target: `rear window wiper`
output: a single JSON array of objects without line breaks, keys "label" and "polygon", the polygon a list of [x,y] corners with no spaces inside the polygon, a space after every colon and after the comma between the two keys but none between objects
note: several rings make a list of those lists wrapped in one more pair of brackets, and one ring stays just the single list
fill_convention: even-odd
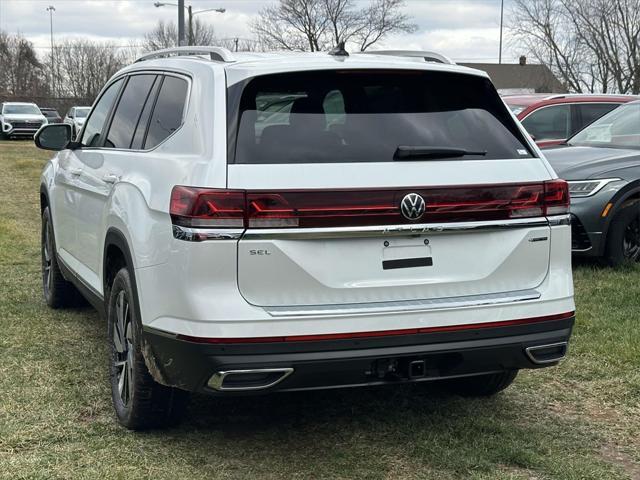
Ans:
[{"label": "rear window wiper", "polygon": [[488,153],[485,151],[470,151],[465,149],[449,147],[423,146],[398,146],[394,155],[394,160],[398,161],[420,159],[428,160],[433,159],[441,159],[468,156],[484,156]]}]

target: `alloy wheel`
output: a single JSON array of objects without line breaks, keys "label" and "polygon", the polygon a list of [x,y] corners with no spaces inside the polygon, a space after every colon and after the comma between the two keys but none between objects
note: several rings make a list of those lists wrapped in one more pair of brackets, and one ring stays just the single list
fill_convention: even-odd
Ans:
[{"label": "alloy wheel", "polygon": [[640,261],[640,217],[635,217],[633,221],[628,224],[625,230],[623,240],[623,254],[626,259],[637,262]]},{"label": "alloy wheel", "polygon": [[133,363],[133,353],[134,351],[133,344],[131,314],[129,301],[124,290],[121,290],[118,294],[115,304],[115,317],[113,321],[113,331],[114,363],[119,395],[120,399],[125,407],[129,404],[132,394],[133,381],[132,377]]}]

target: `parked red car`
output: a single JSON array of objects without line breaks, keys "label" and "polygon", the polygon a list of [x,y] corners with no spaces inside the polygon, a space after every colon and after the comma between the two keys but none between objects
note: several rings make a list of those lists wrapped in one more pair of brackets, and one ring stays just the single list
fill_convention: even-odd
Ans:
[{"label": "parked red car", "polygon": [[544,147],[561,144],[567,139],[585,127],[622,104],[639,99],[640,97],[629,95],[566,94],[559,94],[537,93],[539,94],[515,95],[505,95],[503,99],[520,121],[539,146]]}]

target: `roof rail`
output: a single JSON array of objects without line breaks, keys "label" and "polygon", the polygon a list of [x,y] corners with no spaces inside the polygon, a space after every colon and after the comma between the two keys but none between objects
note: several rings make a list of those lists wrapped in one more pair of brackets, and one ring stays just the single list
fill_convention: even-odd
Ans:
[{"label": "roof rail", "polygon": [[153,59],[174,56],[203,55],[204,54],[209,55],[212,61],[230,62],[234,62],[237,60],[228,49],[222,47],[212,46],[184,46],[178,47],[157,50],[143,55],[134,60],[137,62]]},{"label": "roof rail", "polygon": [[447,64],[456,64],[452,60],[445,56],[435,52],[430,51],[398,50],[377,50],[375,51],[371,51],[359,52],[363,54],[382,55],[403,57],[422,58],[427,62]]},{"label": "roof rail", "polygon": [[630,94],[603,93],[567,93],[563,94],[551,94],[547,97],[545,97],[545,100],[550,100],[563,98],[568,97],[584,96],[589,97],[589,96],[598,97],[636,97],[636,95]]}]

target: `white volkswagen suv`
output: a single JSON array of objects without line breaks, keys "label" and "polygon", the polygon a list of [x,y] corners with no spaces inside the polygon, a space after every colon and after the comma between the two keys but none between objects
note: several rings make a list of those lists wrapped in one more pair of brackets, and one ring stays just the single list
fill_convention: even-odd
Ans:
[{"label": "white volkswagen suv", "polygon": [[78,290],[107,317],[112,397],[119,422],[132,430],[177,422],[185,406],[188,391],[230,395],[441,380],[457,394],[492,395],[510,385],[519,369],[553,365],[565,356],[574,320],[567,184],[558,178],[500,98],[485,73],[458,66],[441,56],[426,52],[381,52],[350,55],[340,48],[330,53],[237,53],[214,47],[187,47],[148,54],[115,75],[103,89],[76,141],[72,141],[69,124],[48,125],[37,132],[36,145],[59,152],[45,166],[41,181],[43,282],[46,301],[54,309],[68,304]]}]

